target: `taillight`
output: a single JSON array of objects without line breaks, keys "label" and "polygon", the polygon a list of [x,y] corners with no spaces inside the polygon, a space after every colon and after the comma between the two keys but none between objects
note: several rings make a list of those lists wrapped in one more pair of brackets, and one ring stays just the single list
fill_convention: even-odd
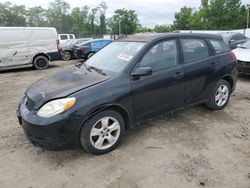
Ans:
[{"label": "taillight", "polygon": [[237,62],[237,59],[233,51],[232,53],[231,51],[230,56],[233,62]]},{"label": "taillight", "polygon": [[60,51],[61,51],[60,42],[57,38],[56,42],[57,46],[57,50]]}]

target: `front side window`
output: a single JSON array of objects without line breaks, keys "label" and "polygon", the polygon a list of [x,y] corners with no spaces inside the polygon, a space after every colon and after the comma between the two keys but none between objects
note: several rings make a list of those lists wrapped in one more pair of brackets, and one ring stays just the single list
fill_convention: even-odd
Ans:
[{"label": "front side window", "polygon": [[161,42],[155,45],[148,51],[139,64],[140,67],[152,67],[153,71],[157,71],[162,70],[167,68],[172,67],[178,64],[178,52],[177,47],[176,40],[170,40],[162,42]]},{"label": "front side window", "polygon": [[74,38],[73,35],[69,35],[69,38],[72,39]]},{"label": "front side window", "polygon": [[216,53],[217,54],[221,53],[226,52],[229,50],[225,43],[223,41],[217,40],[209,40],[214,49]]},{"label": "front side window", "polygon": [[181,39],[182,49],[183,47],[184,61],[187,63],[202,59],[208,57],[209,57],[208,48],[207,44],[206,43],[203,39]]}]

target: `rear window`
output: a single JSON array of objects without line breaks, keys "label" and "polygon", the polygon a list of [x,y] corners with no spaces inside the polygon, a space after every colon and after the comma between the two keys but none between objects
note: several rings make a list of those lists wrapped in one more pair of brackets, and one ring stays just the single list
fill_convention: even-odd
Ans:
[{"label": "rear window", "polygon": [[68,39],[67,35],[60,35],[60,39],[63,40],[67,40]]},{"label": "rear window", "polygon": [[233,40],[238,41],[239,40],[243,40],[247,38],[243,35],[241,34],[236,34],[230,39]]},{"label": "rear window", "polygon": [[217,55],[218,54],[223,53],[223,52],[227,52],[228,50],[228,48],[224,42],[219,40],[209,40],[214,49]]},{"label": "rear window", "polygon": [[208,47],[206,43],[203,39],[197,39],[193,38],[195,39],[181,39],[182,48],[183,48],[184,57],[184,61],[187,63],[198,60],[208,57],[209,57],[208,48]]}]

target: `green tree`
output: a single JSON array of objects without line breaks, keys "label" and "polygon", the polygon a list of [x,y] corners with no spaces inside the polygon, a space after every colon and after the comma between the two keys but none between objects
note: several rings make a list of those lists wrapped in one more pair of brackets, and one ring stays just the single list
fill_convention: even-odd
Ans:
[{"label": "green tree", "polygon": [[102,35],[106,33],[106,11],[108,7],[106,3],[105,2],[101,2],[98,7],[98,9],[100,13],[99,20],[100,20],[99,33]]},{"label": "green tree", "polygon": [[77,7],[73,9],[72,10],[71,14],[73,25],[72,29],[73,33],[78,34],[80,36],[82,36],[88,33],[89,33],[88,28],[88,22],[89,12],[90,8],[87,6],[85,6],[81,8]]},{"label": "green tree", "polygon": [[72,20],[68,14],[68,12],[70,9],[70,5],[66,2],[62,0],[55,0],[55,1],[50,3],[49,6],[47,13],[47,18],[50,26],[56,27],[58,32],[60,33],[63,32],[70,32],[72,27]]},{"label": "green tree", "polygon": [[144,27],[139,24],[139,26],[137,28],[136,33],[141,33],[152,32],[155,30],[147,27]]},{"label": "green tree", "polygon": [[245,6],[241,4],[241,0],[201,0],[201,5],[198,10],[194,11],[192,8],[184,7],[179,12],[175,14],[174,27],[176,29],[195,29],[228,30],[234,29],[245,28],[246,22],[245,16],[246,14],[246,10]]},{"label": "green tree", "polygon": [[[244,9],[241,4],[241,0],[210,0],[208,3],[208,7],[205,11],[206,13],[206,18],[208,22],[207,28],[210,29],[234,29],[241,28],[245,27],[242,24],[242,20],[244,20],[245,14],[243,14],[244,10]],[[205,9],[202,6],[201,10]]]},{"label": "green tree", "polygon": [[119,26],[121,34],[131,34],[136,32],[138,27],[140,26],[139,22],[138,17],[134,10],[133,10],[120,9],[116,10],[114,15],[109,19],[109,24],[108,24],[111,29],[113,34],[119,34]]},{"label": "green tree", "polygon": [[46,14],[46,10],[39,6],[37,7],[33,7],[28,9],[27,14],[27,22],[28,26],[39,27],[48,26],[48,24]]},{"label": "green tree", "polygon": [[179,10],[181,11],[177,13],[175,13],[175,19],[173,25],[174,29],[179,30],[187,30],[192,28],[192,24],[191,26],[193,14],[193,9],[191,8],[189,8],[185,6]]},{"label": "green tree", "polygon": [[3,4],[0,3],[0,25],[3,26],[25,26],[27,25],[26,20],[26,7],[23,5],[14,5],[8,2]]},{"label": "green tree", "polygon": [[158,33],[160,33],[171,32],[172,30],[172,26],[170,25],[157,25],[154,27],[154,31]]}]

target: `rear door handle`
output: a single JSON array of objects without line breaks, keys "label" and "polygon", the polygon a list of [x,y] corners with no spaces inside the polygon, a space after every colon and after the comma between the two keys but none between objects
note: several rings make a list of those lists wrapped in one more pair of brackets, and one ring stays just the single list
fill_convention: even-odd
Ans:
[{"label": "rear door handle", "polygon": [[210,64],[210,68],[215,69],[216,69],[216,64],[217,63],[213,62]]},{"label": "rear door handle", "polygon": [[180,79],[185,75],[183,73],[179,72],[177,72],[173,77],[176,79]]}]

